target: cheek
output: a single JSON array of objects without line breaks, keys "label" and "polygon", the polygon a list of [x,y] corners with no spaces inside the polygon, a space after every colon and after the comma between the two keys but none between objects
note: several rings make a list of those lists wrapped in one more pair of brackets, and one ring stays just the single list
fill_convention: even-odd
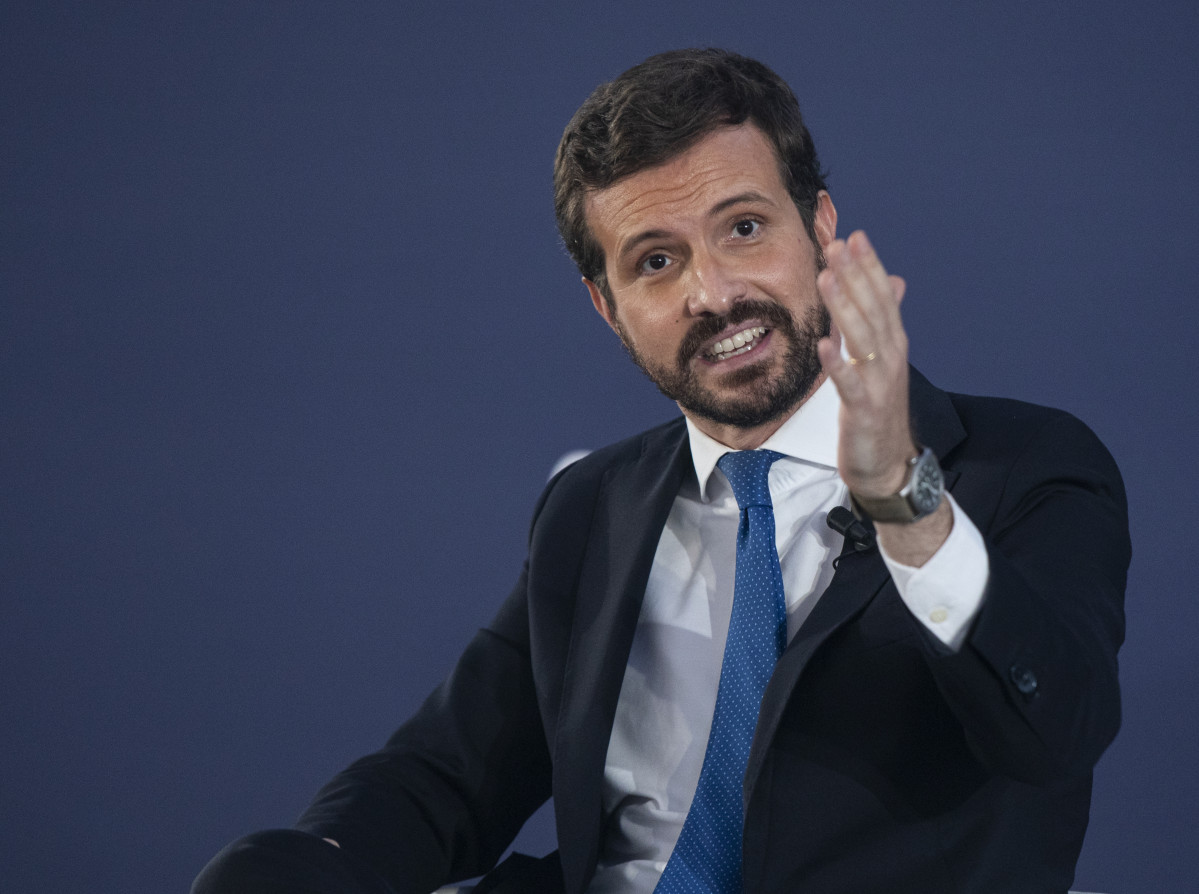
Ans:
[{"label": "cheek", "polygon": [[[764,265],[759,280],[780,297],[787,296],[802,301],[814,300],[816,293],[815,281],[817,272],[814,260],[801,253],[788,252],[774,259],[774,263]],[[810,245],[801,242],[800,248],[810,253]]]},{"label": "cheek", "polygon": [[765,260],[756,268],[753,279],[760,287],[777,300],[784,300],[798,291],[802,280],[803,273],[802,266],[795,263],[793,258],[778,257]]},{"label": "cheek", "polygon": [[617,304],[625,331],[635,344],[649,348],[653,347],[673,349],[686,335],[692,322],[686,312],[685,304],[674,291],[667,289],[639,291],[630,290],[617,295]]},{"label": "cheek", "polygon": [[677,313],[677,309],[657,306],[649,302],[637,307],[629,317],[629,323],[644,336],[653,339],[668,337],[671,331],[682,323],[682,317]]}]

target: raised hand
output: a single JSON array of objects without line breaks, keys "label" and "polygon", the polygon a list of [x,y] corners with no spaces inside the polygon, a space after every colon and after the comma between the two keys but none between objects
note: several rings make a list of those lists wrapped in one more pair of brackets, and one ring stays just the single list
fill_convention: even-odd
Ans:
[{"label": "raised hand", "polygon": [[[888,275],[863,231],[856,231],[845,240],[833,240],[824,248],[828,266],[818,275],[818,288],[835,325],[834,335],[819,342],[819,358],[841,395],[838,470],[852,493],[866,497],[884,497],[897,493],[909,477],[908,461],[918,453],[911,429],[908,400],[908,342],[900,314],[900,304],[906,288],[902,278]],[[952,513],[946,501],[934,514],[911,525],[878,524],[880,539],[892,557],[905,564],[920,565],[942,544],[952,525]]]}]

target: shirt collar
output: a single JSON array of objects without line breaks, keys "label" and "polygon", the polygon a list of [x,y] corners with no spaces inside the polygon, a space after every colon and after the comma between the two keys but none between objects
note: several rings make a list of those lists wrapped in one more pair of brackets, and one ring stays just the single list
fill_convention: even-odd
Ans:
[{"label": "shirt collar", "polygon": [[[837,464],[840,398],[832,379],[827,379],[780,427],[760,448],[773,450],[793,459],[834,469]],[[707,502],[707,484],[718,460],[733,449],[710,437],[698,429],[690,418],[686,418],[691,453],[699,487],[701,501]]]}]

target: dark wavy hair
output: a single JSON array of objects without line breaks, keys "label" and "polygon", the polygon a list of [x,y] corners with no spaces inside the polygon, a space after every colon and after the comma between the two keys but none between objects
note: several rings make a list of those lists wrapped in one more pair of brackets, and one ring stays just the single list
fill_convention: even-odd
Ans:
[{"label": "dark wavy hair", "polygon": [[793,92],[779,76],[760,62],[720,49],[683,49],[655,55],[594,90],[568,123],[557,150],[554,169],[555,212],[561,237],[581,273],[596,284],[611,304],[611,294],[605,274],[603,250],[589,230],[585,215],[585,198],[590,191],[603,189],[634,173],[669,161],[718,128],[750,122],[761,130],[773,146],[783,180],[814,242],[814,215],[819,191],[826,188],[816,152]]}]

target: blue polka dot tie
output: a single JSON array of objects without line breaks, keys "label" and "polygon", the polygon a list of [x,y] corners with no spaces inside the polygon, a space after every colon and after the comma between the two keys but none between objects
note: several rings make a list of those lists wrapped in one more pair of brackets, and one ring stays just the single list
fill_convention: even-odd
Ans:
[{"label": "blue polka dot tie", "polygon": [[655,890],[656,894],[695,894],[699,892],[730,894],[740,891],[743,816],[742,783],[763,694],[786,641],[786,606],[776,545],[773,509],[768,486],[769,468],[782,455],[769,450],[726,453],[717,464],[731,483],[740,510],[733,601],[712,726],[696,791],[676,846]]}]

